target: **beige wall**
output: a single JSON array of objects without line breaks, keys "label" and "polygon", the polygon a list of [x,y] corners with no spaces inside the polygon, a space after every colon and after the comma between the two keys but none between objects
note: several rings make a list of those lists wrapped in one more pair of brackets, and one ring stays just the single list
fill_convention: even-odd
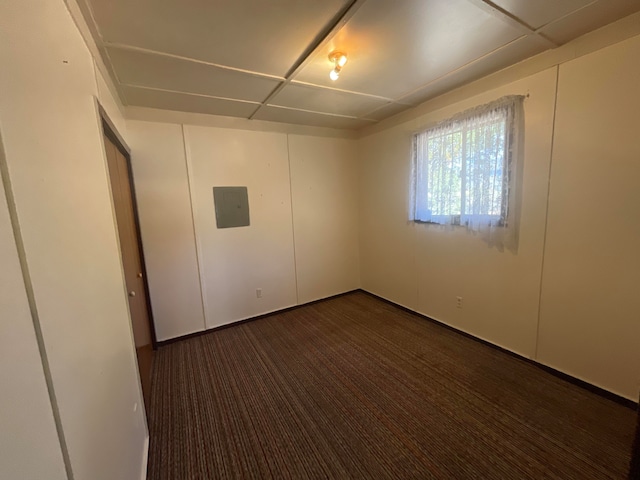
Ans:
[{"label": "beige wall", "polygon": [[549,214],[542,289],[538,359],[544,363],[637,401],[640,385],[640,172],[640,37],[636,37],[562,65],[560,69],[557,112],[549,203]]},{"label": "beige wall", "polygon": [[[137,479],[143,477],[147,435],[124,285],[109,190],[96,97],[99,93],[93,59],[63,1],[10,0],[0,3],[0,20],[4,39],[0,44],[0,61],[4,68],[0,80],[0,122],[8,167],[34,296],[73,477],[77,480]],[[47,415],[44,410],[33,415]]]},{"label": "beige wall", "polygon": [[67,478],[40,356],[15,242],[3,185],[0,178],[0,266],[0,311],[2,315],[0,329],[0,479],[16,479],[20,478],[62,480]]},{"label": "beige wall", "polygon": [[[211,328],[296,304],[296,289],[287,147],[286,134],[186,126],[187,161],[190,168],[191,194],[198,243],[202,285],[204,296],[206,327]],[[250,227],[217,229],[212,186],[247,186],[250,206]],[[256,298],[257,288],[262,288],[262,298]]]},{"label": "beige wall", "polygon": [[[639,230],[633,220],[639,215],[640,201],[637,186],[640,147],[637,141],[640,73],[636,59],[640,56],[640,36],[494,89],[467,87],[465,96],[442,105],[417,117],[360,139],[360,233],[361,277],[363,288],[474,335],[636,401],[640,377],[640,323],[637,318],[640,282]],[[407,222],[412,133],[472,106],[479,105],[508,94],[531,94],[525,101],[525,166],[519,251],[517,255],[489,248],[482,240],[461,229],[446,230]],[[557,125],[553,128],[558,70]],[[456,296],[463,296],[463,309],[456,309]],[[552,183],[547,221],[548,182]]]},{"label": "beige wall", "polygon": [[[163,340],[214,327],[354,289],[359,287],[356,176],[355,140],[325,136],[325,129],[306,128],[308,135],[288,133],[281,125],[274,125],[276,131],[173,124],[129,120],[128,128],[152,302],[158,340]],[[248,186],[251,226],[231,229],[216,229],[212,186]],[[256,289],[262,289],[262,298],[257,298]]]},{"label": "beige wall", "polygon": [[203,330],[205,326],[197,258],[186,161],[181,125],[132,121],[128,121],[128,127],[130,144],[132,151],[132,163],[138,210],[154,320],[158,340],[164,340]]},{"label": "beige wall", "polygon": [[[413,121],[360,140],[361,215],[360,236],[363,288],[448,324],[528,357],[534,357],[546,207],[546,188],[549,170],[556,75],[554,68],[503,87],[485,92],[425,115]],[[478,236],[471,235],[465,229],[447,229],[408,222],[412,133],[469,108],[511,94],[531,94],[525,101],[526,118],[523,203],[519,248],[517,255],[492,249]],[[463,297],[463,309],[456,308],[456,296]]]},{"label": "beige wall", "polygon": [[127,140],[127,123],[123,113],[124,109],[116,95],[116,93],[111,91],[104,76],[97,68],[94,61],[94,65],[97,87],[97,95],[102,107],[111,121],[112,125],[123,140]]},{"label": "beige wall", "polygon": [[[5,145],[8,180],[12,185],[37,316],[50,369],[50,384],[57,399],[52,407],[3,195],[0,190],[0,309],[12,322],[2,322],[0,477],[66,478],[52,411],[57,407],[73,477],[77,480],[144,478],[147,435],[96,105],[96,96],[132,149],[154,315],[160,340],[190,333],[362,286],[366,289],[473,334],[629,398],[637,399],[640,375],[638,304],[640,269],[638,215],[638,129],[640,39],[636,37],[560,65],[555,130],[553,127],[557,69],[551,68],[497,88],[467,88],[465,98],[445,94],[435,110],[420,106],[421,116],[355,141],[330,132],[283,125],[250,129],[251,122],[236,120],[237,126],[196,127],[171,124],[126,121],[63,2],[9,0],[0,4],[0,24],[4,40],[0,45],[0,127]],[[407,223],[411,133],[458,111],[509,93],[531,93],[526,103],[526,141],[523,216],[519,254],[496,252],[465,232],[436,230]],[[253,227],[225,232],[213,228],[212,185],[249,185]],[[454,308],[457,295],[464,296],[464,309]],[[255,288],[264,290],[261,300],[255,297]]]},{"label": "beige wall", "polygon": [[[632,346],[638,337],[633,316],[636,266],[633,245],[638,239],[630,222],[635,204],[628,179],[634,178],[636,147],[624,134],[633,128],[636,94],[632,87],[637,77],[631,58],[637,53],[638,36],[620,43],[567,61],[492,89],[487,79],[424,105],[401,124],[394,120],[357,140],[288,132],[282,124],[273,132],[260,123],[253,132],[249,126],[226,128],[224,119],[217,119],[214,126],[186,126],[186,142],[178,125],[128,121],[141,155],[134,154],[134,169],[147,172],[135,180],[145,192],[142,222],[155,222],[155,230],[143,227],[146,248],[165,263],[179,243],[189,260],[178,266],[151,264],[157,278],[151,280],[160,340],[165,339],[353,289],[358,286],[493,343],[630,398],[636,398],[640,363]],[[510,94],[530,94],[525,101],[526,122],[522,220],[518,253],[500,252],[463,230],[444,230],[408,222],[409,183],[412,133],[467,108]],[[216,230],[211,190],[213,185],[249,185],[253,227],[224,232]],[[618,237],[615,247],[608,228],[592,229],[592,212],[614,212],[607,217]],[[179,284],[186,281],[193,298],[162,306]],[[601,151],[595,118],[607,118],[606,154]],[[603,157],[616,160],[616,170],[602,176]],[[205,302],[203,317],[198,299],[200,283]],[[179,222],[173,232],[176,242],[169,241],[171,222]],[[597,266],[598,276],[590,275],[591,268],[584,258]],[[456,296],[463,296],[464,308],[456,308]],[[583,130],[593,140],[594,144],[581,141]],[[255,298],[255,288],[263,288],[263,299]],[[555,131],[556,87],[559,93]],[[624,103],[623,118],[614,115]],[[551,171],[553,140],[557,146]],[[266,193],[270,206],[258,196]],[[360,158],[354,171],[353,156]]]},{"label": "beige wall", "polygon": [[359,274],[357,167],[356,142],[351,140],[295,135],[290,135],[288,145],[291,175],[291,187],[298,296],[298,303],[304,303],[360,287]]}]

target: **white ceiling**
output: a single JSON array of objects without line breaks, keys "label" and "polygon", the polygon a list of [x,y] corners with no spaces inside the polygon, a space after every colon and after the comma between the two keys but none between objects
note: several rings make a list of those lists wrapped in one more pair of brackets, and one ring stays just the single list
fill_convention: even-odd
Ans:
[{"label": "white ceiling", "polygon": [[[339,128],[357,129],[381,120],[459,86],[564,43],[625,16],[640,11],[640,0],[226,0],[80,0],[82,9],[124,104],[191,112]],[[328,76],[332,66],[327,55],[335,49],[348,53],[348,61],[335,83]]]}]

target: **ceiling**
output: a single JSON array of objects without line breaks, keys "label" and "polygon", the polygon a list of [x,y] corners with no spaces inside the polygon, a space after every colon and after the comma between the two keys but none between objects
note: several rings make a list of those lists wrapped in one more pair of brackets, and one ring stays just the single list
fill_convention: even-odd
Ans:
[{"label": "ceiling", "polygon": [[[357,129],[381,120],[459,86],[564,43],[625,16],[640,11],[639,0],[236,0],[80,0],[80,5],[124,105],[129,105],[336,128]],[[346,52],[349,58],[336,82],[328,75],[333,66],[327,56],[334,50]]]}]

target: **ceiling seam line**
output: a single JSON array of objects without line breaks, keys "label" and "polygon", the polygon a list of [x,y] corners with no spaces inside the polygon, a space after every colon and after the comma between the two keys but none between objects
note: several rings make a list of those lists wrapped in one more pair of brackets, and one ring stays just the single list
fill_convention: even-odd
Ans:
[{"label": "ceiling seam line", "polygon": [[545,28],[556,23],[565,19],[597,3],[600,0],[593,0],[586,4],[559,17],[554,19],[543,25],[535,29],[535,33],[539,33]]},{"label": "ceiling seam line", "polygon": [[[89,21],[82,15],[97,49],[97,52],[101,57],[102,62],[107,71],[106,73],[112,76],[111,81],[116,91],[111,94],[116,93],[120,97],[120,101],[123,107],[127,106],[128,102],[122,88],[114,66],[106,50],[103,46],[104,42],[104,38],[99,26],[95,18],[95,14],[89,0],[77,0],[76,5],[82,14],[82,9],[81,5],[83,5],[89,15]],[[64,0],[70,15],[71,11],[69,7],[68,0]],[[93,31],[94,31],[98,38],[94,37]],[[95,66],[96,59],[94,59],[94,68]],[[90,51],[89,45],[87,47]]]},{"label": "ceiling seam line", "polygon": [[102,46],[106,49],[109,48],[134,52],[174,59],[186,62],[194,63],[245,74],[257,77],[279,81],[283,81],[285,77],[238,68],[206,61],[165,52],[160,52],[155,50],[123,44],[110,42],[102,42]]},{"label": "ceiling seam line", "polygon": [[590,5],[594,4],[597,0],[594,0],[588,4],[560,17],[540,27],[534,27],[513,13],[503,8],[496,4],[491,0],[468,0],[474,4],[481,2],[487,6],[490,11],[497,17],[505,20],[511,24],[516,24],[521,28],[528,30],[528,35],[536,35],[547,43],[553,46],[553,48],[557,48],[559,45],[541,32],[539,31],[544,27],[570,15]]},{"label": "ceiling seam line", "polygon": [[361,96],[374,99],[386,101],[393,102],[393,98],[380,96],[366,93],[353,91],[330,87],[328,86],[315,84],[310,82],[306,82],[292,79],[288,84],[295,85],[307,86],[327,90],[343,93],[354,95]]},{"label": "ceiling seam line", "polygon": [[156,87],[152,87],[127,83],[122,83],[121,85],[126,87],[130,87],[142,89],[147,90],[165,92],[170,93],[174,93],[184,95],[202,97],[228,101],[240,103],[246,103],[254,105],[261,105],[261,102],[257,101],[238,99],[227,97],[223,97],[206,94],[197,93],[193,92],[185,92],[177,90],[167,89]]},{"label": "ceiling seam line", "polygon": [[[430,81],[407,93],[397,98],[393,103],[401,103],[401,100],[429,86],[437,83],[442,80],[467,68],[470,66],[487,58],[499,51],[525,38],[529,37],[529,35],[523,35],[471,61],[437,78]],[[500,70],[483,75],[483,77],[495,73]],[[414,102],[411,106],[417,106]]]},{"label": "ceiling seam line", "polygon": [[[77,0],[84,5],[88,12],[93,26],[99,38],[100,44],[104,43],[104,37],[95,18],[95,15],[92,6],[88,0]],[[101,45],[96,45],[99,47]]]},{"label": "ceiling seam line", "polygon": [[117,73],[116,69],[107,49],[102,46],[98,46],[98,49],[103,58],[106,67],[109,72],[115,80],[114,84],[121,98],[121,100],[124,106],[128,106],[128,102],[125,94],[122,88],[122,83]]},{"label": "ceiling seam line", "polygon": [[502,8],[496,4],[491,0],[479,0],[484,4],[497,13],[498,13],[501,18],[509,19],[514,22],[527,29],[531,33],[535,33],[535,28],[530,25],[516,15]]},{"label": "ceiling seam line", "polygon": [[351,0],[349,4],[341,9],[334,17],[318,34],[305,49],[286,74],[284,79],[264,100],[261,104],[247,119],[254,119],[255,115],[287,85],[291,82],[291,80],[302,68],[320,47],[337,32],[338,28],[354,15],[357,10],[363,5],[366,0]]},{"label": "ceiling seam line", "polygon": [[292,107],[278,105],[272,104],[265,105],[268,106],[280,109],[288,110],[305,112],[306,113],[311,113],[320,115],[351,119],[361,119],[361,117],[357,116],[348,115],[322,112],[314,110],[304,109]]},{"label": "ceiling seam line", "polygon": [[[390,105],[395,105],[393,104],[405,106],[412,108],[414,107],[408,104],[399,104],[392,102],[387,104],[380,106],[368,111],[368,112],[361,117],[358,117],[364,119],[368,119],[367,116],[372,114]],[[378,120],[372,119],[369,120],[376,121]]]}]

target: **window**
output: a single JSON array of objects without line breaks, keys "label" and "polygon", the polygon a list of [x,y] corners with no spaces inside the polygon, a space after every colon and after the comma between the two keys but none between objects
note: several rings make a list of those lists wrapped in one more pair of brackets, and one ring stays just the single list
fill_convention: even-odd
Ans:
[{"label": "window", "polygon": [[519,149],[521,130],[523,96],[509,96],[462,113],[414,136],[414,198],[413,221],[446,225],[461,225],[476,231],[508,227],[516,221],[516,197]]}]

